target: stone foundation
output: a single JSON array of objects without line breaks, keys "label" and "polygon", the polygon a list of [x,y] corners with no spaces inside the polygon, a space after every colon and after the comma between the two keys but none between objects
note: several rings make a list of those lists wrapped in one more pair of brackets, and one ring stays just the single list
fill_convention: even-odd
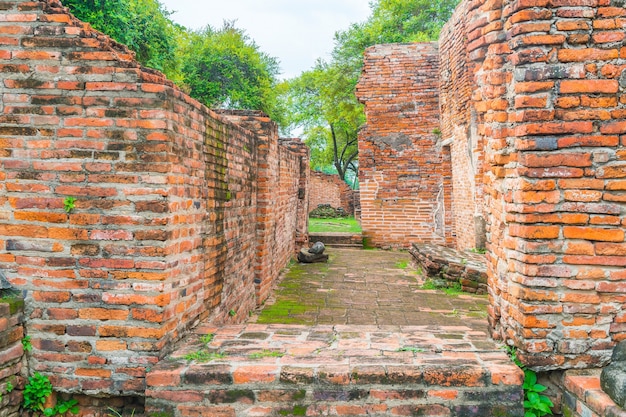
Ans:
[{"label": "stone foundation", "polygon": [[460,284],[463,291],[480,294],[487,294],[487,276],[486,271],[485,256],[478,253],[474,253],[469,251],[458,251],[454,249],[435,245],[419,244],[413,244],[409,251],[414,258],[418,266],[420,266],[428,277],[443,280],[446,286],[452,286],[455,284]]}]

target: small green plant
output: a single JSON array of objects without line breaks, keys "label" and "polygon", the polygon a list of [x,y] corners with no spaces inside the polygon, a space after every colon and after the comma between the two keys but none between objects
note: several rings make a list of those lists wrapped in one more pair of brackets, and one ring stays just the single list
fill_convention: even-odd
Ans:
[{"label": "small green plant", "polygon": [[277,351],[273,351],[265,349],[260,352],[256,352],[249,355],[248,356],[249,359],[260,359],[268,357],[280,357],[284,356],[284,353]]},{"label": "small green plant", "polygon": [[52,408],[46,408],[44,411],[44,415],[48,417],[59,416],[57,415],[63,416],[67,414],[68,412],[72,414],[78,414],[79,410],[78,401],[74,399],[67,400],[58,400],[56,406]]},{"label": "small green plant", "polygon": [[537,376],[535,372],[529,369],[525,369],[524,372],[525,377],[523,387],[525,397],[524,401],[525,417],[539,417],[553,414],[551,408],[553,404],[547,396],[539,394],[547,389],[547,387],[537,383]]},{"label": "small green plant", "polygon": [[23,392],[24,402],[24,408],[28,410],[44,412],[44,404],[48,396],[50,396],[53,389],[52,385],[47,377],[37,372],[33,376],[29,377],[28,382],[25,387]]},{"label": "small green plant", "polygon": [[441,131],[439,128],[434,128],[432,132],[433,134],[437,135],[441,135],[442,132]]},{"label": "small green plant", "polygon": [[521,362],[517,356],[517,351],[515,347],[507,346],[505,348],[513,362],[524,371],[524,382],[523,386],[524,396],[524,403],[525,417],[540,417],[548,415],[553,415],[551,408],[554,406],[551,400],[547,396],[540,394],[548,388],[545,386],[537,383],[537,375],[535,371],[526,368],[526,366]]},{"label": "small green plant", "polygon": [[214,336],[213,332],[202,336],[200,339],[203,344],[208,345],[213,340]]},{"label": "small green plant", "polygon": [[484,248],[474,248],[469,250],[471,251],[469,252],[481,254],[485,254],[486,253],[486,249]]},{"label": "small green plant", "polygon": [[231,309],[228,314],[229,314],[230,317],[232,317],[236,316],[237,313],[236,312],[234,309]]},{"label": "small green plant", "polygon": [[202,343],[202,347],[198,351],[186,354],[184,357],[185,360],[190,361],[196,361],[202,363],[209,362],[213,360],[221,359],[227,356],[222,353],[210,351],[208,349],[208,345],[213,341],[214,337],[214,333],[208,333],[200,337],[200,342]]},{"label": "small green plant", "polygon": [[72,197],[66,197],[63,201],[64,206],[64,210],[68,213],[72,213],[71,212],[75,207],[76,198]]},{"label": "small green plant", "polygon": [[436,284],[433,280],[429,279],[426,279],[422,285],[422,289],[429,290],[433,290],[438,289],[437,285]]},{"label": "small green plant", "polygon": [[458,295],[462,293],[462,286],[460,282],[455,282],[449,287],[443,288],[443,290],[447,295],[454,296]]},{"label": "small green plant", "polygon": [[416,347],[410,346],[406,346],[399,348],[395,351],[400,352],[407,352],[420,353],[425,351],[424,349]]},{"label": "small green plant", "polygon": [[15,388],[11,381],[9,381],[8,383],[7,381],[6,387],[7,393],[11,393],[14,389]]},{"label": "small green plant", "polygon": [[29,336],[24,336],[21,341],[24,351],[29,352],[33,351],[32,350],[31,337]]},{"label": "small green plant", "polygon": [[187,354],[184,357],[185,360],[190,361],[195,361],[200,363],[204,363],[219,359],[222,359],[226,357],[226,354],[217,352],[210,352],[205,349],[201,349],[201,350]]}]

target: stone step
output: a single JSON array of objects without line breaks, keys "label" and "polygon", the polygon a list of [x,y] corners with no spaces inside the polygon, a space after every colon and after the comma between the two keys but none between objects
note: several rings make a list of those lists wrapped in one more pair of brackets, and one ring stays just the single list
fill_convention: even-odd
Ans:
[{"label": "stone step", "polygon": [[[485,333],[474,331],[467,327],[435,326],[319,326],[249,324],[218,328],[202,327],[173,354],[156,365],[147,375],[146,414],[157,413],[174,417],[323,415],[328,416],[403,416],[408,415],[460,417],[523,416],[522,397],[523,373]],[[202,334],[214,334],[210,342],[202,343]]]},{"label": "stone step", "polygon": [[328,232],[323,233],[309,233],[309,242],[314,243],[320,241],[330,247],[340,247],[363,248],[363,239],[360,233],[329,232]]}]

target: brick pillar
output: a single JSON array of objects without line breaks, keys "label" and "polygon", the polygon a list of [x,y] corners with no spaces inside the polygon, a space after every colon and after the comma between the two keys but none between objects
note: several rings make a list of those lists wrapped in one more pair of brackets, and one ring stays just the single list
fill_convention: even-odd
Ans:
[{"label": "brick pillar", "polygon": [[607,362],[615,342],[626,338],[626,317],[623,308],[626,298],[625,186],[626,156],[623,147],[626,143],[626,74],[623,19],[626,9],[607,0],[584,2],[565,0],[551,3],[515,2],[502,7],[496,2],[483,2],[470,12],[469,53],[479,67],[475,77],[476,88],[473,105],[479,116],[478,132],[486,137],[487,151],[485,185],[487,193],[489,254],[490,320],[495,335],[519,347],[522,361],[539,370],[602,366]]}]

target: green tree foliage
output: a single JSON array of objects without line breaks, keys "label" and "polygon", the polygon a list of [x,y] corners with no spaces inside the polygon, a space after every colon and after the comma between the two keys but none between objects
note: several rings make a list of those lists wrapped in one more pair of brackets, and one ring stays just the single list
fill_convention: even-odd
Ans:
[{"label": "green tree foliage", "polygon": [[147,66],[162,71],[171,78],[175,79],[178,75],[178,64],[176,56],[177,36],[178,30],[173,22],[169,19],[170,13],[156,0],[64,0],[63,2],[78,19],[88,22],[96,29],[111,36],[115,40],[126,45],[132,50],[136,52],[138,61]]},{"label": "green tree foliage", "polygon": [[341,67],[319,61],[313,69],[290,81],[289,88],[283,97],[287,102],[286,106],[289,110],[289,119],[293,126],[297,126],[303,129],[303,133],[307,143],[311,149],[312,168],[320,170],[329,165],[333,166],[342,179],[346,179],[346,174],[351,171],[356,174],[356,167],[358,128],[365,122],[362,107],[353,93],[355,80],[344,75]]},{"label": "green tree foliage", "polygon": [[337,32],[335,36],[335,45],[330,62],[318,62],[314,68],[289,82],[285,100],[289,101],[287,119],[290,126],[304,128],[304,138],[312,150],[312,167],[318,169],[332,164],[343,179],[349,170],[357,170],[356,140],[358,131],[365,121],[362,106],[357,102],[354,92],[363,64],[363,53],[367,47],[377,44],[436,40],[443,25],[449,18],[459,0],[376,0],[371,3],[372,14],[367,21],[351,25],[347,30]]},{"label": "green tree foliage", "polygon": [[190,95],[211,107],[229,108],[260,109],[271,115],[274,101],[273,90],[279,70],[279,66],[277,60],[262,52],[243,30],[236,29],[233,22],[226,22],[219,31],[208,26],[202,30],[188,33],[181,49],[182,73],[183,84],[189,89]]},{"label": "green tree foliage", "polygon": [[279,66],[277,60],[262,52],[243,30],[236,28],[233,22],[226,22],[221,29],[216,30],[208,26],[204,30],[192,31],[172,22],[169,11],[157,0],[64,0],[63,2],[77,18],[90,23],[94,27],[136,52],[138,61],[145,66],[158,69],[192,96],[209,107],[214,107],[263,110],[280,123],[284,111],[277,99],[279,89],[275,89]]}]

